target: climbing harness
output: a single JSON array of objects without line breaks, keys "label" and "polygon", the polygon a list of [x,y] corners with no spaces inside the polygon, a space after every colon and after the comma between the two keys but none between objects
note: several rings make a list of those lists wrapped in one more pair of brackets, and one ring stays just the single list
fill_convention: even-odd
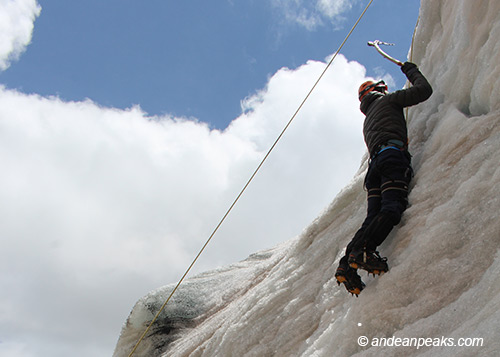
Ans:
[{"label": "climbing harness", "polygon": [[282,137],[297,115],[318,84],[333,62],[361,20],[373,1],[371,0],[369,2],[349,32],[329,62],[312,87],[275,141],[240,192],[209,237],[175,287],[152,320],[149,324],[128,356],[129,357],[133,356],[138,347],[172,297],[184,280],[201,255],[223,223],[238,201],[259,171],[271,153]]}]

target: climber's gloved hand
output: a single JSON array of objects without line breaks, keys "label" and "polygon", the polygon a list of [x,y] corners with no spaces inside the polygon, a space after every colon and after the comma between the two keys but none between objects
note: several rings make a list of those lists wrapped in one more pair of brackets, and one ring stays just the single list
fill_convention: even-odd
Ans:
[{"label": "climber's gloved hand", "polygon": [[408,77],[409,76],[415,71],[418,71],[418,68],[416,64],[406,61],[401,67],[402,72]]}]

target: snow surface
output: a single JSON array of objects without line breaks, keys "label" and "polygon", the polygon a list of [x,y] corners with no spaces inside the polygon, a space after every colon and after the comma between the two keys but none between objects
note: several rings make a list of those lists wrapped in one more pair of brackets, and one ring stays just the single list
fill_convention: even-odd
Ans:
[{"label": "snow surface", "polygon": [[[402,221],[380,248],[381,253],[389,258],[390,272],[381,277],[362,277],[368,287],[355,299],[335,283],[334,273],[345,246],[363,220],[366,207],[362,183],[367,164],[365,156],[358,173],[327,209],[299,236],[274,249],[256,254],[242,262],[188,279],[136,352],[135,356],[395,356],[406,355],[443,356],[498,355],[500,350],[500,258],[498,251],[500,240],[500,168],[500,87],[498,79],[500,75],[500,2],[496,0],[462,0],[446,1],[422,0],[412,59],[418,64],[434,88],[434,95],[426,102],[410,109],[408,122],[416,175],[412,185],[409,207]],[[138,301],[123,328],[114,356],[127,356],[150,320],[174,286],[170,285],[152,292]],[[483,338],[482,347],[434,346],[372,346],[374,339],[394,336],[403,339],[432,339],[453,338],[456,344],[460,338]],[[365,348],[357,343],[360,336],[367,336],[370,342]]]}]

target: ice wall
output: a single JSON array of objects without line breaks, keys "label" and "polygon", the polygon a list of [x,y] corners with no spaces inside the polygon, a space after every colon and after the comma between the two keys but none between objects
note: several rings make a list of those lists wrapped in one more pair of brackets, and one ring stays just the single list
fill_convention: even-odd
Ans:
[{"label": "ice wall", "polygon": [[[362,277],[367,286],[358,299],[352,297],[335,282],[334,273],[342,251],[364,218],[365,194],[362,188],[366,159],[351,184],[342,191],[327,210],[298,237],[273,250],[260,253],[232,266],[189,279],[137,352],[137,356],[332,356],[414,355],[443,356],[497,355],[500,351],[500,258],[498,251],[500,240],[500,168],[500,85],[500,2],[496,0],[423,0],[412,58],[433,85],[434,94],[426,103],[410,109],[408,121],[416,174],[410,196],[411,204],[402,221],[380,248],[382,255],[389,257],[390,272],[378,278]],[[124,327],[114,356],[127,356],[148,322],[173,286],[167,286],[150,293],[137,303]],[[430,338],[435,346],[372,346],[376,338],[393,337],[404,339]],[[457,344],[460,338],[482,338],[482,347],[440,346],[436,339]],[[368,337],[369,346],[359,346],[359,336]]]}]

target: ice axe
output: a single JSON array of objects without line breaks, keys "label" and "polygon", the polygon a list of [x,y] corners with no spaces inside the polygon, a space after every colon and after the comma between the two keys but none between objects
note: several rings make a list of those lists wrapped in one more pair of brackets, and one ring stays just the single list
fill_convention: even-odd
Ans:
[{"label": "ice axe", "polygon": [[370,41],[366,44],[373,47],[384,57],[394,63],[400,66],[403,66],[403,62],[400,61],[392,57],[386,53],[381,49],[379,45],[395,46],[394,45],[394,44],[384,42],[377,40],[373,41]]}]

